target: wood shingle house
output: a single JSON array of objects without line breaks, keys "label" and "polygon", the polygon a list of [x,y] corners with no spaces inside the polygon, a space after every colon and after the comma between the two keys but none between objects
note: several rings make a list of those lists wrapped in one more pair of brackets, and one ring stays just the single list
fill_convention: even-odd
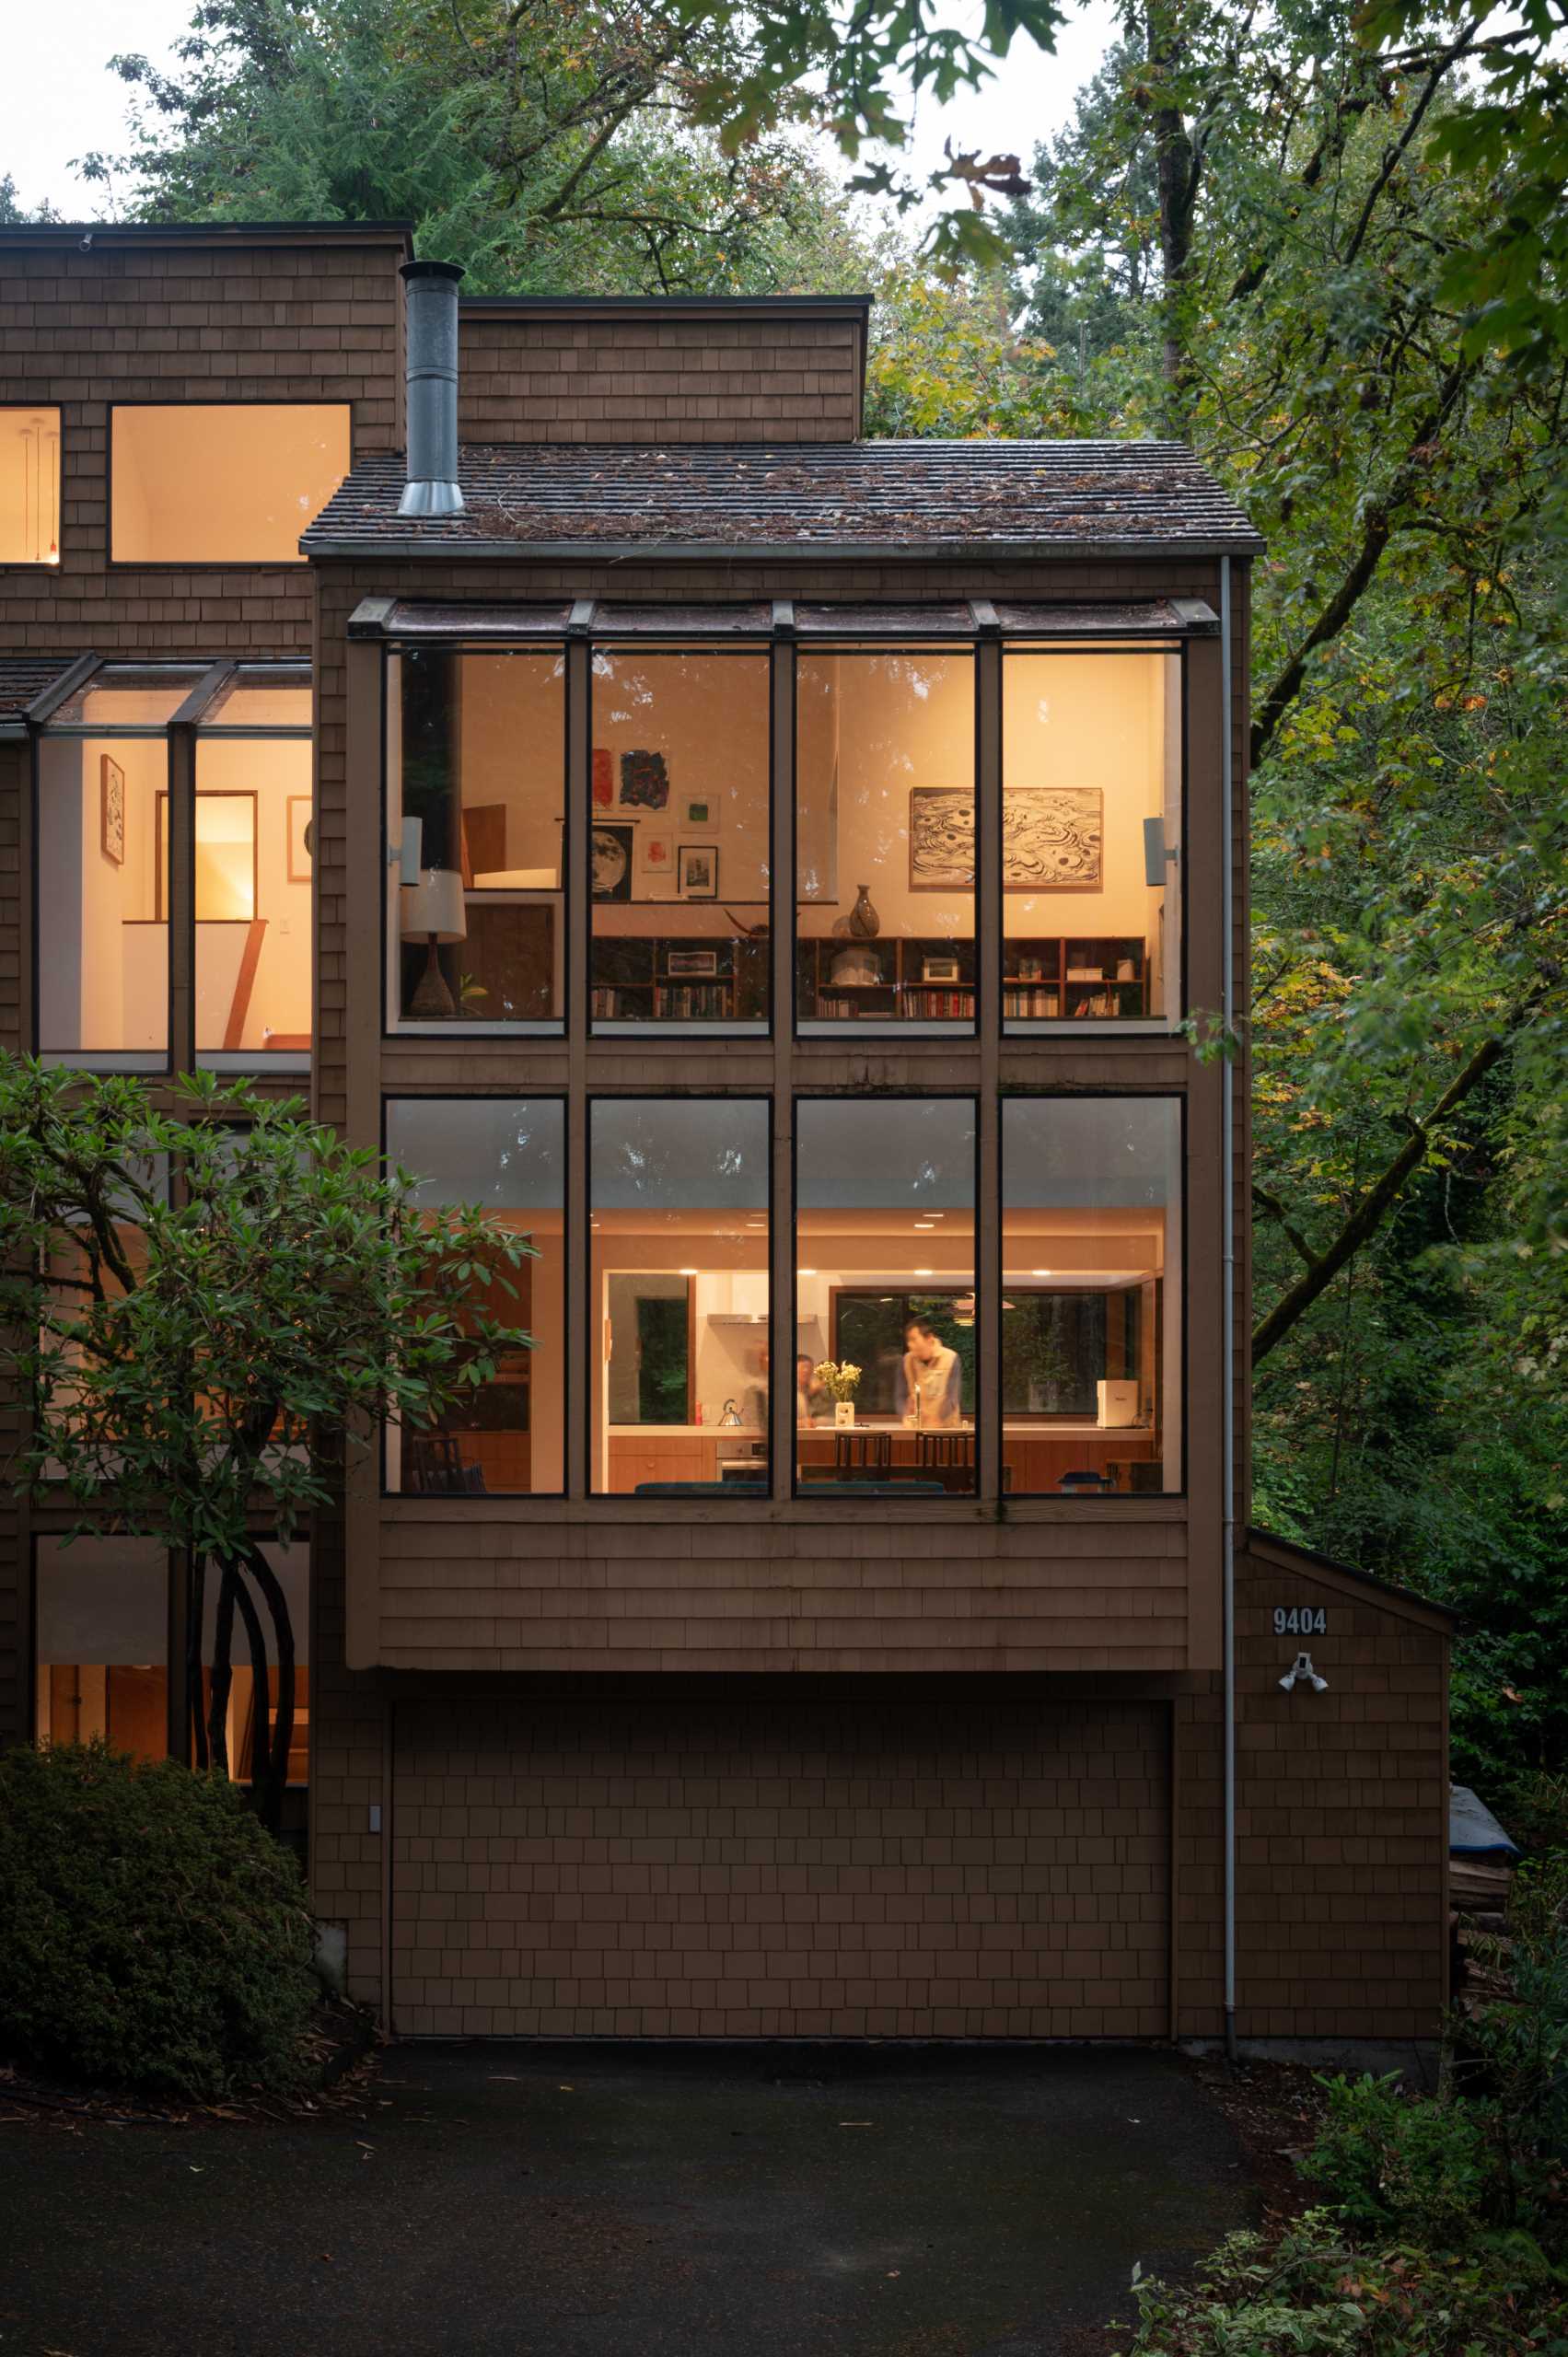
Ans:
[{"label": "wood shingle house", "polygon": [[[276,1552],[302,1635],[295,1798],[318,1911],[348,1929],[351,1985],[402,2033],[1217,2038],[1325,2038],[1430,2036],[1446,1993],[1446,1616],[1249,1528],[1247,1060],[1201,1059],[1191,1020],[1245,1031],[1249,524],[1185,450],[1166,444],[867,443],[860,433],[867,304],[841,298],[470,301],[394,226],[0,229],[0,1039],[77,1067],[246,1073],[416,1172],[428,1202],[477,1199],[534,1242],[521,1318],[535,1338],[459,1422],[386,1438],[305,1545]],[[182,1747],[184,1566],[141,1541],[62,1547],[49,1510],[0,1527],[0,1736]],[[237,1674],[235,1713],[268,1706]]]}]

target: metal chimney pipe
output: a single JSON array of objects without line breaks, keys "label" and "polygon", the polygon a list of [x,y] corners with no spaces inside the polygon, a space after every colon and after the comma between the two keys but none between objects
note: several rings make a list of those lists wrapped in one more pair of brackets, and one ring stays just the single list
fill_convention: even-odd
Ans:
[{"label": "metal chimney pipe", "polygon": [[407,481],[399,505],[400,516],[426,517],[459,514],[465,506],[458,481],[458,286],[465,273],[459,265],[415,260],[401,266],[406,292]]}]

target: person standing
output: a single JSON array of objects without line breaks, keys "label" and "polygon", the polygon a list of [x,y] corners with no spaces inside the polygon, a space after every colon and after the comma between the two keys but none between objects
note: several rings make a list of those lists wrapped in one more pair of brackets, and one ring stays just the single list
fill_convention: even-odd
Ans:
[{"label": "person standing", "polygon": [[925,1319],[913,1318],[906,1325],[902,1371],[905,1394],[904,1421],[922,1429],[953,1428],[961,1422],[961,1365],[957,1353],[942,1342],[933,1327]]}]

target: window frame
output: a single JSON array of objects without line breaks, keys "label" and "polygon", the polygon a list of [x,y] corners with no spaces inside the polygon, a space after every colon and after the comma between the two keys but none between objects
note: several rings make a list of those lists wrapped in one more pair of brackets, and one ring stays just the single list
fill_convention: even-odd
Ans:
[{"label": "window frame", "polygon": [[[153,724],[58,720],[51,712],[30,729],[30,1034],[33,1052],[52,1064],[103,1074],[126,1074],[151,1079],[205,1069],[224,1078],[296,1080],[310,1072],[314,1051],[279,1051],[274,1056],[197,1049],[195,996],[197,942],[194,892],[194,812],[198,791],[199,749],[203,739],[315,741],[315,670],[308,659],[219,656],[139,659],[127,656],[100,660],[74,682],[62,705],[112,681],[116,671],[195,675],[169,717]],[[166,1046],[161,1051],[46,1049],[42,1043],[41,852],[47,810],[42,768],[44,745],[50,738],[87,744],[118,737],[165,743],[164,782],[156,791],[164,803],[169,864],[166,898],[172,902],[172,862],[189,852],[192,887],[180,944],[188,983],[189,1019],[181,1031],[175,1021],[178,969],[173,918],[167,912]],[[206,728],[203,718],[237,673],[275,673],[277,684],[310,690],[313,716],[309,725]],[[177,770],[181,761],[188,766],[190,792],[177,791]],[[314,886],[310,947],[313,994],[316,959]],[[191,841],[185,842],[187,804]],[[312,759],[312,798],[317,786]]]},{"label": "window frame", "polygon": [[[1059,1086],[1012,1089],[1004,1096],[998,1109],[997,1159],[997,1234],[1005,1269],[1007,1200],[1005,1107],[1010,1103],[1150,1102],[1174,1104],[1177,1109],[1177,1162],[1181,1188],[1179,1222],[1181,1281],[1177,1299],[1179,1312],[1180,1420],[1175,1454],[1179,1479],[1173,1487],[1156,1492],[1112,1492],[1096,1497],[1095,1504],[1146,1508],[1156,1499],[1185,1504],[1189,1498],[1191,1369],[1191,1268],[1190,1096],[1187,1089],[1167,1086],[1064,1088]],[[1035,1503],[1057,1496],[1057,1492],[1004,1491],[1006,1497]],[[1163,1295],[1164,1316],[1169,1320],[1169,1286]],[[1041,1431],[1049,1431],[1052,1419],[1041,1419]]]},{"label": "window frame", "polygon": [[303,555],[215,559],[141,559],[116,555],[113,543],[115,440],[115,415],[120,411],[219,409],[332,409],[346,412],[348,420],[348,463],[338,486],[347,479],[358,459],[359,404],[353,399],[327,401],[296,398],[279,400],[251,393],[234,400],[168,401],[146,397],[111,401],[108,403],[104,478],[104,526],[105,570],[112,575],[208,575],[276,571],[309,578],[309,560]]},{"label": "window frame", "polygon": [[[483,1497],[517,1505],[530,1504],[563,1504],[570,1494],[569,1464],[574,1351],[573,1324],[578,1285],[572,1246],[572,1187],[573,1167],[572,1105],[569,1092],[556,1086],[520,1090],[515,1086],[461,1090],[383,1087],[378,1107],[378,1156],[384,1173],[389,1165],[389,1114],[394,1104],[414,1104],[434,1108],[453,1102],[512,1104],[526,1102],[559,1104],[562,1113],[562,1438],[560,1487],[545,1491],[484,1492]],[[380,1501],[428,1503],[428,1495],[389,1486],[389,1421],[382,1419],[377,1446],[377,1492]],[[459,1492],[437,1501],[442,1506],[456,1510],[472,1500]]]},{"label": "window frame", "polygon": [[395,682],[401,679],[393,663],[424,644],[390,636],[380,649],[379,830],[381,877],[379,917],[380,1035],[382,1042],[442,1039],[552,1043],[563,1041],[572,1032],[571,989],[575,899],[571,853],[571,750],[570,639],[563,633],[540,633],[538,638],[517,643],[487,642],[482,636],[432,639],[429,644],[459,657],[470,655],[555,655],[562,664],[561,775],[563,807],[561,851],[561,936],[557,962],[563,979],[561,1015],[510,1022],[407,1017],[401,1012],[401,988],[395,982],[390,923],[391,872],[400,866],[401,851],[392,845],[390,821],[392,756],[391,702]]},{"label": "window frame", "polygon": [[[790,1100],[790,1170],[789,1243],[788,1364],[793,1371],[799,1302],[800,1109],[804,1104],[830,1102],[874,1106],[891,1101],[951,1103],[970,1106],[973,1124],[971,1203],[977,1343],[976,1352],[977,1388],[984,1329],[980,1321],[983,1099],[980,1085],[969,1088],[904,1087],[877,1090],[875,1096],[841,1090],[795,1088]],[[829,1503],[812,1498],[812,1485],[801,1483],[797,1430],[791,1454],[789,1497],[793,1503]],[[973,1415],[977,1439],[974,1484],[970,1491],[953,1493],[955,1504],[970,1511],[981,1501],[979,1431],[979,1397]],[[882,1507],[900,1502],[877,1497],[861,1502],[840,1492],[830,1503],[838,1506],[868,1504]],[[923,1507],[939,1501],[912,1497],[909,1503]]]},{"label": "window frame", "polygon": [[57,462],[57,554],[55,559],[0,559],[0,577],[22,574],[30,577],[59,577],[66,568],[65,494],[67,475],[67,449],[75,439],[75,428],[67,429],[65,402],[52,399],[37,402],[0,401],[0,412],[13,409],[53,412],[57,422],[58,456]]},{"label": "window frame", "polygon": [[587,1230],[576,1266],[583,1299],[582,1331],[577,1346],[587,1413],[584,1423],[583,1499],[597,1506],[635,1495],[593,1487],[595,1349],[598,1337],[592,1236],[593,1115],[596,1105],[656,1102],[660,1104],[761,1104],[764,1109],[767,1123],[765,1265],[770,1292],[766,1332],[770,1359],[766,1495],[746,1494],[738,1488],[726,1499],[722,1484],[715,1484],[711,1495],[729,1511],[741,1506],[768,1507],[773,1486],[774,1369],[777,1365],[778,1317],[773,1273],[775,1256],[775,1130],[772,1094],[758,1087],[735,1090],[595,1087],[590,1081],[582,1095],[584,1151],[583,1200]]}]

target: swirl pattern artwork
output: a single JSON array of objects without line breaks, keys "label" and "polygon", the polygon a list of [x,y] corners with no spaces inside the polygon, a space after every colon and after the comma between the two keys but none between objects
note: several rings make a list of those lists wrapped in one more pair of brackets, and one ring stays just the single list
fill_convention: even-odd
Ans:
[{"label": "swirl pattern artwork", "polygon": [[[1014,891],[1099,890],[1103,884],[1103,799],[1100,788],[1019,787],[1005,794],[1003,814],[1004,889]],[[910,883],[916,890],[971,890],[974,883],[975,798],[969,789],[913,788],[910,798]]]}]

